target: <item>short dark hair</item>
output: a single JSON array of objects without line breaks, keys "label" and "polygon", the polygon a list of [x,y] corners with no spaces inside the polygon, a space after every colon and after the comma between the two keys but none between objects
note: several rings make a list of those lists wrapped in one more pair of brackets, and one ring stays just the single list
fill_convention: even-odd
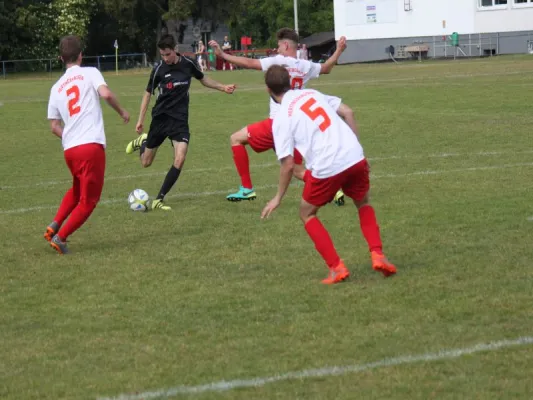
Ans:
[{"label": "short dark hair", "polygon": [[65,64],[72,63],[76,62],[79,56],[82,51],[82,44],[81,39],[77,36],[73,35],[63,36],[60,41],[59,48],[61,58]]},{"label": "short dark hair", "polygon": [[265,83],[274,95],[279,96],[285,93],[290,90],[290,77],[289,73],[285,67],[280,65],[273,65],[269,67],[265,74]]},{"label": "short dark hair", "polygon": [[162,36],[161,37],[157,44],[157,47],[162,50],[164,49],[168,49],[175,50],[176,44],[175,38],[171,35],[167,34]]},{"label": "short dark hair", "polygon": [[281,28],[277,33],[277,40],[288,40],[293,41],[296,45],[299,41],[299,38],[298,33],[294,30],[290,28]]}]

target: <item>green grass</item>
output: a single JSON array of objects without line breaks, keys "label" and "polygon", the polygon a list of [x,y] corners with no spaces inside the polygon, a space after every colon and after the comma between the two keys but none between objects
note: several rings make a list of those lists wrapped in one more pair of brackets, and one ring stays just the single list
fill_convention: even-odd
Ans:
[{"label": "green grass", "polygon": [[[392,357],[430,353],[453,348],[468,348],[480,343],[533,335],[532,246],[533,230],[531,196],[533,173],[531,94],[533,87],[533,60],[529,57],[505,57],[479,60],[372,65],[339,66],[309,86],[340,97],[357,112],[365,152],[372,164],[372,194],[387,254],[397,265],[400,273],[388,281],[372,271],[354,207],[325,207],[320,215],[353,275],[349,282],[329,288],[319,284],[327,271],[297,217],[301,186],[293,186],[282,206],[268,222],[258,218],[263,205],[274,195],[278,172],[274,153],[250,154],[258,201],[232,205],[224,196],[239,185],[229,146],[229,134],[268,115],[268,101],[260,73],[249,70],[211,74],[216,80],[240,85],[233,97],[207,91],[195,82],[191,93],[191,146],[183,174],[168,200],[173,212],[131,213],[126,204],[127,193],[137,187],[155,195],[171,162],[171,147],[165,143],[151,169],[142,170],[136,157],[123,153],[131,137],[148,74],[110,75],[105,77],[135,121],[125,127],[111,109],[104,107],[108,145],[107,181],[101,203],[85,226],[70,238],[71,255],[59,257],[41,237],[70,181],[58,140],[49,133],[45,109],[52,80],[27,79],[0,81],[0,112],[2,145],[0,221],[2,228],[0,294],[0,399],[87,399],[218,381],[262,377],[324,366],[364,364]],[[348,375],[276,382],[262,387],[189,395],[198,399],[530,399],[533,392],[533,345],[472,354],[459,358],[384,367]]]}]

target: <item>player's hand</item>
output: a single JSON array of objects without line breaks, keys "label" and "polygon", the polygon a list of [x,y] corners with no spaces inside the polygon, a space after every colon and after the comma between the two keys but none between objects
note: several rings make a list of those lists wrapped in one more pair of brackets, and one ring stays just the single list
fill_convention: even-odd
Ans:
[{"label": "player's hand", "polygon": [[213,40],[212,40],[208,42],[209,46],[213,48],[216,55],[220,57],[224,56],[222,55],[224,54],[217,41]]},{"label": "player's hand", "polygon": [[228,94],[233,94],[236,88],[236,85],[234,84],[230,84],[232,85],[225,85],[224,88],[224,92]]},{"label": "player's hand", "polygon": [[345,36],[341,36],[337,43],[337,50],[341,52],[342,54],[347,47],[346,42],[346,38]]},{"label": "player's hand", "polygon": [[277,196],[270,200],[264,208],[261,214],[261,219],[265,219],[269,217],[274,210],[278,208],[281,203]]},{"label": "player's hand", "polygon": [[141,122],[137,122],[136,127],[136,131],[139,135],[143,133],[143,123]]},{"label": "player's hand", "polygon": [[130,119],[130,115],[129,114],[126,110],[122,110],[120,114],[120,115],[126,125],[128,123]]}]

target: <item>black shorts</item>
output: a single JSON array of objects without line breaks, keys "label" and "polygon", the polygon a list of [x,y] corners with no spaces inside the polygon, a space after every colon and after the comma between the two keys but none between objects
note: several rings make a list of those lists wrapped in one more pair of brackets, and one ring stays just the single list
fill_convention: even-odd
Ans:
[{"label": "black shorts", "polygon": [[189,127],[187,121],[179,120],[166,115],[157,115],[151,122],[146,144],[146,148],[153,149],[159,147],[167,137],[172,141],[189,143],[190,137]]}]

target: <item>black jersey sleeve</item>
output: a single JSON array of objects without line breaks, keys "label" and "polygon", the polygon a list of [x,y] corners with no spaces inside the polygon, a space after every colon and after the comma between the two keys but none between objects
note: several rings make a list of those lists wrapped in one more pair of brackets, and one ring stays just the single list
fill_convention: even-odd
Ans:
[{"label": "black jersey sleeve", "polygon": [[152,69],[148,83],[146,89],[146,91],[152,94],[154,94],[155,91],[159,84],[161,79],[159,74],[158,73],[159,69],[161,66],[161,62],[160,62]]},{"label": "black jersey sleeve", "polygon": [[199,66],[197,61],[195,60],[188,59],[191,63],[191,72],[192,76],[199,80],[203,79],[204,78],[204,74],[201,70]]}]

